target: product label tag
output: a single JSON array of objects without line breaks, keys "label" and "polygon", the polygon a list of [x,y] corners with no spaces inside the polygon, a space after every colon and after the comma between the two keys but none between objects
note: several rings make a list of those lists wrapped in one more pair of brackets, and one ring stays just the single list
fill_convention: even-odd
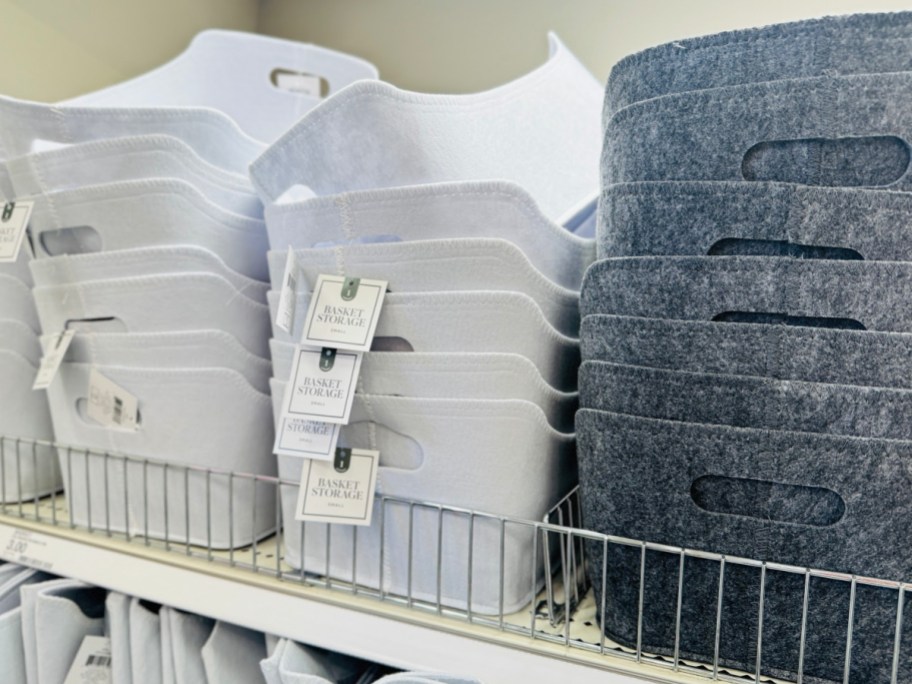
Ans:
[{"label": "product label tag", "polygon": [[286,261],[275,324],[281,330],[289,334],[293,334],[298,287],[298,282],[300,275],[294,249],[289,245]]},{"label": "product label tag", "polygon": [[111,645],[109,637],[91,636],[85,636],[75,657],[65,680],[63,684],[110,684],[112,677],[112,667]]},{"label": "product label tag", "polygon": [[333,523],[367,526],[371,524],[379,458],[379,451],[340,448],[335,451],[333,459],[328,461],[306,460],[304,464],[295,517],[298,521]]},{"label": "product label tag", "polygon": [[7,202],[0,210],[0,263],[17,261],[26,230],[34,205],[34,201],[24,200],[15,202]]},{"label": "product label tag", "polygon": [[387,281],[361,279],[323,274],[319,276],[313,292],[300,343],[318,347],[328,347],[352,351],[369,351],[374,336],[387,286]]},{"label": "product label tag", "polygon": [[280,72],[276,74],[276,86],[280,89],[299,94],[307,95],[318,98],[321,98],[322,85],[320,77],[308,74],[300,73]]},{"label": "product label tag", "polygon": [[362,354],[348,351],[338,351],[330,348],[314,349],[299,346],[295,349],[291,375],[283,406],[283,416],[345,425],[348,422],[362,360]]},{"label": "product label tag", "polygon": [[50,386],[59,368],[77,330],[71,329],[63,331],[57,335],[45,336],[41,339],[42,347],[44,351],[37,375],[32,387],[33,390],[44,389]]},{"label": "product label tag", "polygon": [[57,557],[57,553],[50,542],[53,538],[48,537],[10,526],[0,526],[0,558],[9,562],[48,572],[52,571],[54,558]]},{"label": "product label tag", "polygon": [[138,401],[134,396],[108,379],[92,367],[89,380],[87,413],[89,417],[104,426],[110,428],[135,431],[137,427],[138,409]]}]

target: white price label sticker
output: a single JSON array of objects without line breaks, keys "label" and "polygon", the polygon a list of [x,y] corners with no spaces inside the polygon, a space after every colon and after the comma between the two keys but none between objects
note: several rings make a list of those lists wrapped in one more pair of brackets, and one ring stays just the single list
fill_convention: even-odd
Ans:
[{"label": "white price label sticker", "polygon": [[93,367],[89,379],[87,413],[89,417],[104,426],[109,428],[129,430],[137,430],[138,414],[138,401],[134,396],[104,376]]},{"label": "white price label sticker", "polygon": [[321,97],[322,86],[320,77],[313,75],[298,73],[280,72],[276,74],[276,86],[280,89],[299,94],[307,95],[318,98]]},{"label": "white price label sticker", "polygon": [[62,332],[57,335],[42,337],[42,345],[44,352],[37,375],[32,387],[33,390],[44,389],[50,386],[75,335],[76,331],[71,329]]},{"label": "white price label sticker", "polygon": [[321,274],[314,288],[304,327],[301,344],[318,347],[329,347],[342,350],[366,352],[370,350],[387,287],[387,281],[371,280]]},{"label": "white price label sticker", "polygon": [[112,680],[112,653],[110,639],[106,637],[94,636],[85,636],[76,654],[63,684],[110,684]]},{"label": "white price label sticker", "polygon": [[0,531],[0,559],[37,569],[50,572],[53,568],[53,551],[50,547],[48,538],[28,531],[11,527],[1,526]]},{"label": "white price label sticker", "polygon": [[319,522],[367,526],[371,524],[376,483],[380,455],[378,451],[337,448],[333,459],[329,461],[306,460],[304,464],[295,515],[296,520],[308,522]]},{"label": "white price label sticker", "polygon": [[0,211],[0,263],[17,261],[34,204],[34,201],[19,201],[6,203]]},{"label": "white price label sticker", "polygon": [[289,246],[287,254],[275,325],[281,330],[291,335],[294,329],[295,314],[300,273],[293,248]]}]

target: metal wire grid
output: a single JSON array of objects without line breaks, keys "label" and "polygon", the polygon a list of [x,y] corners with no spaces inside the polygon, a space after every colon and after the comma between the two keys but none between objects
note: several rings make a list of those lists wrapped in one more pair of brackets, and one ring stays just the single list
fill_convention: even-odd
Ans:
[{"label": "metal wire grid", "polygon": [[[890,684],[900,684],[905,600],[912,584],[761,561],[601,534],[583,529],[578,491],[571,492],[540,521],[527,521],[428,502],[382,496],[379,521],[381,540],[389,507],[406,507],[411,521],[418,510],[436,511],[439,521],[436,552],[437,600],[422,600],[412,595],[410,580],[405,594],[390,592],[355,581],[291,569],[277,550],[268,564],[260,560],[262,538],[255,538],[248,548],[217,549],[210,543],[201,546],[172,538],[180,531],[179,522],[169,518],[168,488],[156,493],[149,490],[149,472],[177,473],[187,483],[193,473],[204,478],[206,495],[206,530],[211,530],[212,520],[221,513],[233,518],[239,482],[253,487],[253,497],[271,492],[278,502],[281,487],[299,483],[273,477],[188,466],[36,440],[0,437],[0,514],[70,528],[82,527],[89,532],[182,554],[308,586],[316,586],[404,606],[425,612],[606,656],[606,667],[612,657],[654,666],[657,679],[662,671],[682,672],[716,682],[775,681],[763,674],[765,586],[771,572],[803,577],[804,586],[797,674],[788,680],[801,684],[808,679],[804,673],[811,579],[850,586],[842,683],[868,684],[850,679],[857,589],[866,585],[897,592]],[[545,591],[528,608],[524,625],[514,614],[480,615],[472,610],[471,594],[474,578],[471,540],[468,546],[467,609],[445,606],[440,595],[442,566],[440,562],[445,516],[457,516],[469,521],[470,533],[479,521],[493,522],[500,527],[500,555],[494,568],[488,568],[504,587],[504,540],[511,529],[521,529],[534,535],[529,559],[534,586],[538,581],[537,567],[544,566]],[[110,520],[110,503],[115,496],[129,497],[129,488],[105,477],[100,483],[86,477],[86,526],[76,525],[72,501],[66,499],[68,515],[59,515],[61,494],[21,498],[23,464],[29,462],[34,473],[50,455],[58,456],[65,481],[72,476],[72,457],[99,459],[105,464],[118,463],[137,465],[143,474],[143,510],[153,496],[161,496],[165,514],[165,533],[159,540],[147,534],[148,518],[142,534],[114,528]],[[594,617],[606,614],[608,549],[622,547],[639,551],[639,601],[635,644],[624,646],[610,640],[598,626],[587,620],[588,630],[574,624],[575,612],[583,601],[592,602],[592,588],[600,589]],[[758,568],[761,577],[756,634],[756,660],[753,672],[735,671],[721,664],[720,649],[724,579],[732,567]],[[681,656],[682,612],[685,591],[685,564],[697,560],[718,564],[718,592],[714,608],[715,626],[713,658],[698,662]],[[670,656],[652,653],[644,646],[643,626],[646,603],[645,580],[649,552],[677,559],[678,573],[673,652]],[[105,525],[93,524],[91,487],[102,488]],[[593,549],[601,549],[601,574],[590,581],[586,572]],[[281,506],[276,506],[269,533],[275,533],[276,550],[282,547]],[[227,484],[228,498],[223,503],[210,498],[217,480]],[[409,537],[407,557],[391,561],[405,563],[410,579],[416,551]],[[351,578],[358,577],[357,527],[351,551]],[[326,554],[328,569],[333,527],[327,525]],[[184,506],[183,532],[190,529],[189,506]],[[252,508],[252,529],[263,527]],[[532,597],[539,587],[531,586]]]}]

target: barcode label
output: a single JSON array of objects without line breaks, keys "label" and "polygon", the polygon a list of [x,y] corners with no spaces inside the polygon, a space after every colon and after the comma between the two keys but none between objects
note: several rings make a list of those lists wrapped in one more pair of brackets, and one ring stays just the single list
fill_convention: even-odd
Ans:
[{"label": "barcode label", "polygon": [[122,425],[123,415],[123,400],[119,397],[115,396],[113,399],[114,403],[113,408],[113,420],[118,426]]},{"label": "barcode label", "polygon": [[89,666],[110,668],[112,660],[110,656],[97,655],[93,654],[88,657],[85,663],[85,666]]},{"label": "barcode label", "polygon": [[108,428],[116,428],[130,430],[136,430],[138,421],[138,402],[136,397],[104,376],[92,367],[89,378],[87,415],[93,420]]}]

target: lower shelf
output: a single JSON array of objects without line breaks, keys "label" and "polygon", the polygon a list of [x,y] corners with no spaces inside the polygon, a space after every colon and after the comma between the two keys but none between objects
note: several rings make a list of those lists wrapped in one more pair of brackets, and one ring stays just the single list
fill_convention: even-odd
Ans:
[{"label": "lower shelf", "polygon": [[[569,681],[621,684],[643,681],[680,683],[706,681],[703,677],[599,652],[594,602],[590,596],[581,602],[571,621],[552,626],[547,612],[539,609],[547,603],[544,596],[524,610],[501,619],[448,616],[446,609],[427,610],[373,597],[364,593],[297,573],[283,564],[275,537],[234,552],[217,552],[132,539],[71,528],[66,519],[66,500],[60,496],[25,505],[8,507],[8,515],[0,515],[0,558],[37,568],[199,614],[404,669],[460,672],[472,675],[488,683]],[[588,641],[592,650],[578,647]]]}]

